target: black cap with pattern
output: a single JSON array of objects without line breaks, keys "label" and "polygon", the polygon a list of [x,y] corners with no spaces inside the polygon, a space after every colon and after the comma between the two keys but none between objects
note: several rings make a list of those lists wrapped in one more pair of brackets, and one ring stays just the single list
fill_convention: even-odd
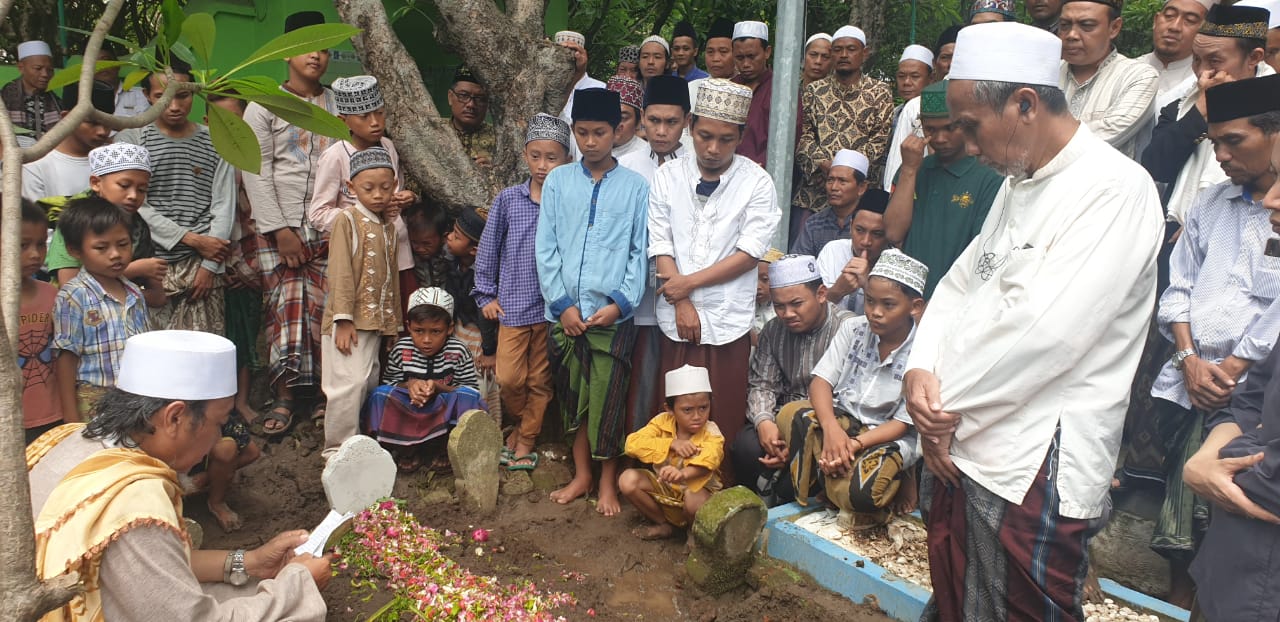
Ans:
[{"label": "black cap with pattern", "polygon": [[1232,5],[1228,6],[1218,4],[1211,8],[1201,26],[1199,33],[1207,36],[1260,39],[1266,40],[1270,14],[1268,10],[1263,8]]}]

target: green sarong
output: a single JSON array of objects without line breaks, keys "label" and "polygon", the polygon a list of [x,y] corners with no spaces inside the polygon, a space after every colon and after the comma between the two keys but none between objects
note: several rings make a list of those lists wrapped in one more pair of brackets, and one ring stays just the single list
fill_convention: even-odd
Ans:
[{"label": "green sarong", "polygon": [[623,455],[627,399],[631,371],[630,363],[636,332],[633,322],[629,320],[607,328],[592,328],[576,338],[565,334],[559,321],[552,327],[551,336],[554,357],[560,362],[555,384],[567,436],[575,435],[582,424],[587,424],[592,458],[596,460],[606,460]]}]

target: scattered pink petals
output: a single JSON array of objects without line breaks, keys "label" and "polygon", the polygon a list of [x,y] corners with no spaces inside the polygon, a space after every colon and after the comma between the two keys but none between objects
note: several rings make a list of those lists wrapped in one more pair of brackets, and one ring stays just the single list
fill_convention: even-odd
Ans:
[{"label": "scattered pink petals", "polygon": [[479,543],[483,543],[489,541],[489,532],[485,529],[481,528],[473,531],[471,536],[473,541]]}]

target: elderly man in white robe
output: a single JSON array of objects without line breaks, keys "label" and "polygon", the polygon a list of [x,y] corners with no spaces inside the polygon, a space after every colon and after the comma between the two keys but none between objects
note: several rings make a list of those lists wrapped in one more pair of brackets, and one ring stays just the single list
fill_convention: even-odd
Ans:
[{"label": "elderly man in white robe", "polygon": [[967,135],[969,151],[1007,177],[980,232],[939,284],[919,327],[903,381],[908,410],[919,432],[927,470],[921,484],[921,508],[926,511],[933,595],[923,620],[1085,619],[1081,608],[1090,539],[1101,525],[1133,375],[1153,308],[1161,214],[1155,186],[1142,169],[1072,116],[1058,81],[1059,40],[1045,31],[1013,22],[972,25],[960,32],[946,97],[953,122]]},{"label": "elderly man in white robe", "polygon": [[233,406],[237,386],[235,345],[221,336],[191,331],[155,331],[131,337],[126,344],[117,385],[102,398],[90,423],[67,424],[51,430],[28,447],[27,459],[35,521],[38,575],[46,580],[72,570],[79,572],[86,586],[70,603],[42,618],[46,621],[139,620],[287,620],[296,621],[325,620],[327,610],[320,591],[330,579],[330,557],[293,556],[294,549],[306,541],[306,531],[284,532],[257,549],[229,551],[192,550],[182,515],[182,491],[177,477],[202,460],[217,440]]}]

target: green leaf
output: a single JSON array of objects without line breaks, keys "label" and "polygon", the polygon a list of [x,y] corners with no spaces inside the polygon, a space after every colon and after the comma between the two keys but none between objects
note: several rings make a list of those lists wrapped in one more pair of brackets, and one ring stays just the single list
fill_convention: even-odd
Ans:
[{"label": "green leaf", "polygon": [[267,95],[279,95],[283,94],[277,81],[265,76],[249,76],[241,78],[233,79],[227,81],[227,87],[244,94],[257,93]]},{"label": "green leaf", "polygon": [[212,56],[216,32],[216,27],[213,17],[207,13],[195,13],[187,17],[183,24],[182,33],[189,45],[191,50],[200,61],[199,68],[208,70]]},{"label": "green leaf", "polygon": [[230,164],[241,170],[255,174],[260,173],[261,157],[259,142],[251,127],[235,114],[219,106],[209,105],[207,109],[210,135],[216,151]]},{"label": "green leaf", "polygon": [[[247,99],[258,103],[290,124],[321,135],[341,140],[350,139],[350,131],[343,121],[325,110],[306,101],[287,95],[269,97],[252,96]],[[296,107],[296,103],[302,103],[304,111],[300,112]],[[286,103],[278,98],[286,98],[294,101]]]},{"label": "green leaf", "polygon": [[[77,83],[79,79],[83,63],[75,63],[56,72],[51,79],[45,90],[56,93],[61,89],[66,86]],[[124,61],[98,61],[95,65],[95,73],[103,70],[131,65],[131,63]]]},{"label": "green leaf", "polygon": [[151,72],[144,70],[138,70],[129,74],[123,80],[121,88],[125,91],[129,90],[141,83]]},{"label": "green leaf", "polygon": [[193,67],[197,65],[196,58],[194,54],[190,48],[181,42],[177,42],[171,46],[170,51],[172,54],[184,62]]},{"label": "green leaf", "polygon": [[319,24],[304,27],[277,37],[262,46],[245,60],[225,75],[232,75],[246,67],[262,62],[283,59],[319,50],[323,50],[344,42],[362,31],[358,28],[345,24]]},{"label": "green leaf", "polygon": [[161,32],[165,42],[171,49],[178,40],[182,32],[183,23],[186,17],[179,4],[178,0],[164,0],[161,4],[160,10],[162,17],[162,27]]}]

